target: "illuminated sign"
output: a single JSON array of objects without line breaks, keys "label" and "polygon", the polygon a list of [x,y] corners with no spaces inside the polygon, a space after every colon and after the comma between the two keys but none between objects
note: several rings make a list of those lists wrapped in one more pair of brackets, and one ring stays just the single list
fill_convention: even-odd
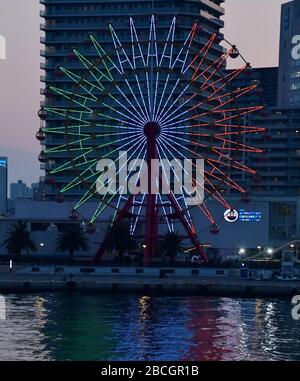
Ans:
[{"label": "illuminated sign", "polygon": [[6,40],[4,36],[0,35],[0,60],[5,60],[6,58]]},{"label": "illuminated sign", "polygon": [[7,159],[0,158],[0,167],[7,167]]},{"label": "illuminated sign", "polygon": [[252,210],[249,211],[244,209],[240,209],[239,211],[235,210],[227,209],[224,214],[224,218],[227,222],[232,223],[233,223],[239,220],[241,222],[260,222],[262,218],[262,211]]},{"label": "illuminated sign", "polygon": [[293,59],[295,60],[299,60],[300,58],[300,35],[295,35],[292,39],[292,45],[294,45],[291,54]]},{"label": "illuminated sign", "polygon": [[260,211],[247,211],[243,209],[239,210],[239,220],[242,222],[260,222],[262,218],[262,212]]},{"label": "illuminated sign", "polygon": [[235,210],[227,209],[229,210],[226,210],[224,214],[224,218],[227,222],[232,223],[237,221],[239,217],[239,213]]}]

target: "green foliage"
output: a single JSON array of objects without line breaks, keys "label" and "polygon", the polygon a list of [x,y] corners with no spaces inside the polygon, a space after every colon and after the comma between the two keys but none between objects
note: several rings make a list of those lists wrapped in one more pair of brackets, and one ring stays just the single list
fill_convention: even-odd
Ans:
[{"label": "green foliage", "polygon": [[112,226],[108,227],[106,235],[106,251],[111,252],[115,249],[118,253],[120,258],[122,258],[125,252],[130,252],[134,251],[137,247],[136,241],[132,237],[130,233],[130,227],[129,223],[124,221],[116,224]]},{"label": "green foliage", "polygon": [[57,251],[62,252],[69,252],[70,257],[70,261],[73,261],[75,252],[80,250],[84,251],[88,251],[89,249],[88,239],[85,234],[84,230],[78,226],[74,226],[60,233],[56,243],[56,247]]},{"label": "green foliage", "polygon": [[161,240],[159,241],[158,246],[159,249],[162,254],[167,256],[172,260],[177,253],[181,253],[183,252],[182,239],[177,232],[170,232],[166,234],[165,234]]},{"label": "green foliage", "polygon": [[11,224],[10,228],[8,232],[8,237],[4,241],[2,245],[9,254],[13,254],[19,257],[21,256],[23,250],[29,254],[30,251],[34,252],[38,251],[36,245],[31,238],[31,233],[29,228],[26,222],[22,221],[18,221],[18,222]]}]

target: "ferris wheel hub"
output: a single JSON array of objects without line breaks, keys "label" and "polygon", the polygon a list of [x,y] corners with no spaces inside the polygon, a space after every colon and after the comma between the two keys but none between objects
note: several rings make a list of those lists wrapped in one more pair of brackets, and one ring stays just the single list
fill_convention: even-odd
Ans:
[{"label": "ferris wheel hub", "polygon": [[144,135],[149,138],[154,137],[158,137],[160,134],[161,130],[160,126],[157,122],[153,121],[146,123],[144,127]]}]

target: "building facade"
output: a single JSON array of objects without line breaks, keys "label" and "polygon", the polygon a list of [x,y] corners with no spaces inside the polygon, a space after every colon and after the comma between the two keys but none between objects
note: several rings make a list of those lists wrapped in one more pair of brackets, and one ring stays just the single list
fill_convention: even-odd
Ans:
[{"label": "building facade", "polygon": [[278,86],[278,106],[282,108],[299,106],[300,102],[300,0],[293,0],[282,5],[281,14],[280,52]]},{"label": "building facade", "polygon": [[0,215],[4,215],[7,211],[7,198],[8,178],[8,161],[7,157],[0,157]]},{"label": "building facade", "polygon": [[[113,45],[109,30],[109,24],[113,26],[121,41],[124,46],[132,41],[129,17],[133,17],[137,32],[141,40],[146,41],[149,37],[150,20],[153,13],[156,18],[156,24],[157,40],[162,42],[166,40],[173,17],[176,16],[177,20],[175,42],[179,45],[184,42],[194,23],[198,21],[201,28],[200,37],[196,41],[197,47],[201,48],[214,32],[218,32],[223,28],[224,24],[220,17],[224,15],[224,10],[221,6],[223,0],[200,0],[196,1],[182,0],[127,0],[113,0],[109,1],[99,0],[82,0],[78,1],[60,0],[39,0],[44,6],[41,16],[45,19],[40,29],[46,33],[41,39],[44,49],[40,52],[44,60],[41,65],[46,74],[41,78],[44,85],[42,92],[45,97],[42,107],[68,107],[68,103],[60,96],[49,91],[50,85],[72,92],[72,83],[69,78],[60,72],[59,67],[63,67],[75,74],[81,75],[82,68],[72,50],[77,49],[86,57],[94,61],[97,57],[97,53],[89,38],[89,34],[92,34],[102,47],[110,51]],[[73,177],[72,169],[67,172],[51,175],[51,170],[59,165],[66,163],[71,159],[66,151],[53,154],[48,153],[46,158],[42,155],[42,167],[45,171],[46,194],[49,199],[55,198],[58,193]],[[66,138],[61,135],[46,134],[46,139],[42,141],[42,151],[49,151],[53,147],[64,144]],[[67,123],[60,117],[56,117],[47,113],[42,120],[42,128],[52,128]],[[213,62],[223,53],[223,49],[218,43],[214,43],[208,57],[209,62]],[[79,186],[71,189],[66,195],[69,199],[76,198],[86,190]]]},{"label": "building facade", "polygon": [[10,186],[10,199],[14,201],[15,200],[19,198],[32,198],[32,189],[27,186],[22,180],[18,180],[17,183],[11,183]]}]

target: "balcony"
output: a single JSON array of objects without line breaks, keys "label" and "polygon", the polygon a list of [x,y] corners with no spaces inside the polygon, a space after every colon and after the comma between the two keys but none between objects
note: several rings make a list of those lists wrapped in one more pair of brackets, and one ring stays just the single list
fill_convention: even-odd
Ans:
[{"label": "balcony", "polygon": [[200,2],[208,7],[213,9],[223,15],[225,14],[225,9],[219,5],[210,0],[200,0]]}]

